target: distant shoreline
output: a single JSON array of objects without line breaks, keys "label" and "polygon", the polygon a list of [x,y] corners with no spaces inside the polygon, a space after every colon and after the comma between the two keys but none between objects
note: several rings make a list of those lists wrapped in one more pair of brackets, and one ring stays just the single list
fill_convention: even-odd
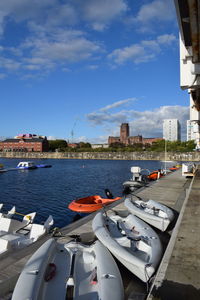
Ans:
[{"label": "distant shoreline", "polygon": [[165,152],[35,152],[27,153],[5,152],[0,153],[0,158],[19,158],[27,160],[34,159],[89,159],[96,160],[94,159],[103,160],[144,160],[175,161],[200,161],[200,152],[187,152],[183,153],[175,152],[167,152],[165,156]]}]

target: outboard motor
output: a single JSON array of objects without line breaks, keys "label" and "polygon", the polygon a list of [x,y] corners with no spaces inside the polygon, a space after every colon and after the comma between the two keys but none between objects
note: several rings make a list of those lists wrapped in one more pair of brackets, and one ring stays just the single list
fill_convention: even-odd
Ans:
[{"label": "outboard motor", "polygon": [[107,198],[109,199],[113,199],[114,197],[110,191],[109,189],[105,189],[105,193]]}]

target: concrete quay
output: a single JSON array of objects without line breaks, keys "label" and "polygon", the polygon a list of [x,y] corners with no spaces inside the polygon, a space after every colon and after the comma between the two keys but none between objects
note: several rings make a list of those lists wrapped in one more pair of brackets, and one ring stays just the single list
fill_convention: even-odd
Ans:
[{"label": "concrete quay", "polygon": [[199,248],[200,240],[200,167],[198,167],[197,171],[190,185],[180,211],[179,217],[164,255],[147,299],[151,300],[155,299],[170,300],[180,299],[185,300],[195,300],[200,299],[200,246]]},{"label": "concrete quay", "polygon": [[[188,179],[181,176],[181,170],[172,173],[149,185],[144,188],[137,190],[137,195],[147,200],[153,199],[171,207],[180,213],[174,228],[168,232],[160,234],[161,239],[166,249],[154,281],[151,281],[151,287],[145,285],[118,262],[123,280],[125,293],[125,299],[129,300],[152,299],[185,299],[200,299],[199,293],[200,283],[200,251],[198,245],[200,236],[198,231],[200,219],[199,217],[200,211],[199,203],[200,189],[198,186],[200,179],[200,168],[193,179]],[[9,299],[22,268],[29,258],[44,241],[52,236],[48,235],[26,248],[5,255],[0,261],[0,300]],[[95,237],[92,231],[91,223],[95,213],[88,216],[73,223],[60,230],[61,236],[57,235],[58,242],[65,243],[73,239],[75,235],[79,235],[82,242],[92,241]],[[118,212],[123,213],[126,209],[123,204],[123,199],[107,207],[108,210],[112,209]],[[199,296],[195,298],[190,297],[191,293]],[[184,290],[188,293],[188,297],[184,298]],[[150,292],[147,294],[147,287]]]}]

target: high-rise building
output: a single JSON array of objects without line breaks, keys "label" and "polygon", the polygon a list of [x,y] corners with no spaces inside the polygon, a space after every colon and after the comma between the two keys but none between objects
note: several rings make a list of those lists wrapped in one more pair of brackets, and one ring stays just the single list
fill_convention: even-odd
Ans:
[{"label": "high-rise building", "polygon": [[172,141],[176,141],[180,140],[180,124],[178,120],[179,119],[165,119],[163,123],[163,137],[165,140]]},{"label": "high-rise building", "polygon": [[120,141],[121,143],[126,144],[128,143],[129,131],[129,124],[127,123],[122,123],[120,129]]},{"label": "high-rise building", "polygon": [[190,120],[187,120],[187,141],[194,140],[195,140],[195,136],[193,128],[194,126],[194,122]]}]

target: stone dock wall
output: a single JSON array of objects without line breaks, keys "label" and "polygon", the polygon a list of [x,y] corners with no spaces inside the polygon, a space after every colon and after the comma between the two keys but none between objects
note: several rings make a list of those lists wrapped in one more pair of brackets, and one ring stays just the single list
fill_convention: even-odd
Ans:
[{"label": "stone dock wall", "polygon": [[189,152],[185,153],[171,152],[163,153],[165,152],[50,152],[36,153],[38,152],[28,153],[4,152],[6,153],[0,153],[0,158],[10,158],[33,159],[82,159],[115,160],[163,160],[174,161],[194,161],[198,162],[200,159],[200,152]]}]

